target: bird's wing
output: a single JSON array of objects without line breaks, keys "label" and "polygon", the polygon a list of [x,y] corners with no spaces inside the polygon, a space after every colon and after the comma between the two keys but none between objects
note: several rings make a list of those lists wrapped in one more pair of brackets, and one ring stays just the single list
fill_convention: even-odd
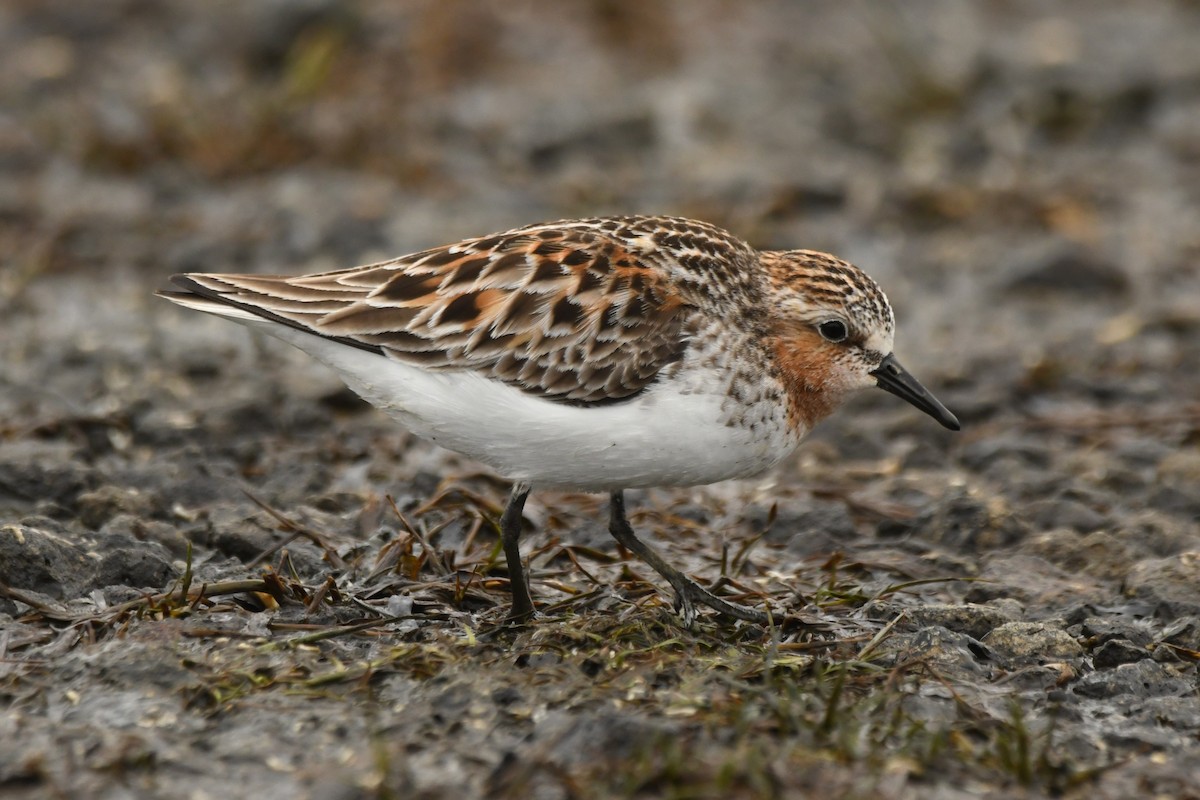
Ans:
[{"label": "bird's wing", "polygon": [[223,303],[233,316],[254,315],[433,370],[473,370],[537,396],[560,402],[596,404],[627,399],[647,387],[664,367],[680,358],[686,345],[682,327],[688,308],[666,273],[638,255],[636,248],[587,227],[549,225],[527,228],[463,242],[372,265],[300,277],[188,273],[171,279],[188,293],[165,295],[184,304]]}]

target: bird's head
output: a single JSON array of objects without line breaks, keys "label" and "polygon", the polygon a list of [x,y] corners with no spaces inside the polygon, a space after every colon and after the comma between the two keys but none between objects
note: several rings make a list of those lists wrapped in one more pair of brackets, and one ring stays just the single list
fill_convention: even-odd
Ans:
[{"label": "bird's head", "polygon": [[857,267],[824,253],[802,250],[763,253],[763,261],[768,278],[774,319],[773,344],[785,372],[784,380],[801,417],[808,427],[833,410],[851,392],[874,386],[897,395],[953,431],[960,428],[957,418],[900,365],[893,352],[895,319],[888,300],[877,284]]}]

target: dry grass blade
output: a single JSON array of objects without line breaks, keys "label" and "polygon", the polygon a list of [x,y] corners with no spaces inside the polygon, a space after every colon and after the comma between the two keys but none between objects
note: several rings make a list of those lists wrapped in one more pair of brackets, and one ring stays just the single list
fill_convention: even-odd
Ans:
[{"label": "dry grass blade", "polygon": [[575,568],[582,574],[594,585],[599,586],[603,585],[603,582],[582,566],[575,552],[575,548],[560,545],[559,552],[566,556]]},{"label": "dry grass blade", "polygon": [[184,592],[174,589],[111,606],[99,611],[75,610],[18,588],[0,584],[0,594],[27,605],[36,611],[44,618],[52,621],[72,623],[89,622],[112,623],[129,613],[150,610],[160,610],[166,613],[189,605],[193,607],[205,598],[238,594],[264,594],[281,601],[286,591],[277,579],[252,579],[203,584],[197,589]]},{"label": "dry grass blade", "polygon": [[375,619],[352,625],[330,627],[319,631],[290,638],[281,643],[280,646],[293,647],[353,634],[403,620],[422,618],[414,615],[398,615]]},{"label": "dry grass blade", "polygon": [[259,563],[292,540],[298,537],[306,538],[323,551],[326,559],[333,568],[343,571],[347,565],[334,549],[325,543],[321,536],[299,523],[290,519],[247,490],[242,488],[243,494],[283,526],[285,530],[290,531],[295,535],[289,540],[285,540],[260,554],[253,560],[252,565]]},{"label": "dry grass blade", "polygon": [[91,618],[93,615],[83,612],[74,611],[62,605],[34,593],[0,583],[0,595],[4,596],[22,603],[32,608],[47,619],[62,622],[74,622]]},{"label": "dry grass blade", "polygon": [[903,611],[898,614],[879,631],[858,653],[857,658],[860,661],[867,661],[870,656],[891,633],[899,622],[907,617],[907,613]]},{"label": "dry grass blade", "polygon": [[411,523],[400,510],[393,497],[389,495],[386,499],[389,505],[408,533],[412,537],[421,544],[427,562],[431,564],[439,575],[445,575],[450,573],[451,569],[447,564],[441,553],[431,546],[427,537],[423,536],[416,526]]}]

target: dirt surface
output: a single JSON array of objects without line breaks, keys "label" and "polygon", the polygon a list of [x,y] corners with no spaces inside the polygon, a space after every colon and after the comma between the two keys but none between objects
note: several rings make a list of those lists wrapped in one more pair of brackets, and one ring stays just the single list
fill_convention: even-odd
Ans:
[{"label": "dirt surface", "polygon": [[[1200,46],[1200,4],[1183,0],[1077,3],[506,2],[120,1],[11,0],[0,7],[0,787],[3,797],[869,797],[1200,797]],[[710,219],[764,248],[825,248],[861,265],[886,288],[897,310],[899,357],[964,420],[958,436],[880,391],[853,401],[770,476],[705,488],[630,493],[635,527],[699,580],[752,604],[767,599],[788,616],[769,630],[704,614],[693,630],[682,629],[662,582],[608,539],[602,497],[543,492],[529,501],[525,547],[543,617],[520,630],[503,626],[508,594],[494,526],[507,487],[477,466],[409,437],[299,353],[228,323],[178,309],[151,296],[174,271],[304,272],[348,266],[539,220],[634,211]]]}]

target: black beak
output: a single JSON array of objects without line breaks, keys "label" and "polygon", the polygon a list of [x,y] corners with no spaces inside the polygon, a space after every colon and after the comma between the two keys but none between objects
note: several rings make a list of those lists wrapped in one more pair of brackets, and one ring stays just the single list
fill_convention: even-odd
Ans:
[{"label": "black beak", "polygon": [[960,424],[957,418],[944,406],[914,377],[898,362],[894,355],[888,355],[882,361],[879,367],[870,373],[877,378],[877,384],[880,388],[901,398],[931,416],[946,428],[956,431],[960,430]]}]

